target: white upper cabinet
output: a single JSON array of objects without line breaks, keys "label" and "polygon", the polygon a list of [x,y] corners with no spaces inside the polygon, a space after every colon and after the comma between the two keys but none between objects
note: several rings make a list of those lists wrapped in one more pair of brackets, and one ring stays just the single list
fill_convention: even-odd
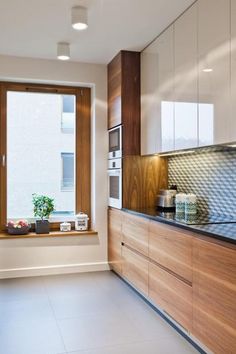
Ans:
[{"label": "white upper cabinet", "polygon": [[235,142],[236,140],[236,0],[231,0],[231,102],[230,129],[230,136],[229,141],[231,142]]},{"label": "white upper cabinet", "polygon": [[198,0],[198,59],[199,63],[198,68],[199,90],[199,146],[224,143],[229,141],[230,123],[230,0]]},{"label": "white upper cabinet", "polygon": [[224,143],[236,141],[236,0],[198,0],[148,47],[142,52],[141,61],[141,143],[143,155]]},{"label": "white upper cabinet", "polygon": [[195,4],[176,21],[174,25],[174,68],[175,72],[174,77],[174,120],[175,124],[174,144],[175,150],[190,148],[198,146],[198,84],[197,41],[197,5]]},{"label": "white upper cabinet", "polygon": [[142,155],[151,154],[174,149],[174,105],[173,101],[174,85],[174,63],[173,26],[170,26],[167,30],[162,33],[155,41],[142,52],[141,59],[141,151]]}]

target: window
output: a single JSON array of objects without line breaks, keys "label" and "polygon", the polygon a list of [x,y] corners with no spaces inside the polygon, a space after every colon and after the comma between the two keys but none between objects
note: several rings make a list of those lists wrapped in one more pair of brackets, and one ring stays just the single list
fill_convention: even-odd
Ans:
[{"label": "window", "polygon": [[62,112],[61,125],[61,129],[63,133],[73,133],[74,131],[74,127],[75,119],[74,121],[75,111],[75,97],[72,95],[63,95],[62,98]]},{"label": "window", "polygon": [[[2,164],[0,171],[0,212],[1,230],[5,229],[7,219],[33,218],[32,193],[44,194],[54,198],[56,210],[53,214],[59,221],[71,218],[75,213],[81,210],[90,215],[90,101],[90,88],[77,88],[58,86],[31,85],[8,83],[0,83],[0,98],[1,102],[0,109],[0,134],[0,152]],[[69,114],[73,115],[73,123],[74,131],[70,134],[64,134],[61,128],[61,112],[62,102],[64,102],[64,109]],[[52,228],[57,228],[59,224],[52,224]],[[72,112],[72,105],[73,101],[74,112]]]},{"label": "window", "polygon": [[61,189],[64,191],[73,191],[74,187],[74,153],[63,153],[61,154],[62,164],[62,176]]}]

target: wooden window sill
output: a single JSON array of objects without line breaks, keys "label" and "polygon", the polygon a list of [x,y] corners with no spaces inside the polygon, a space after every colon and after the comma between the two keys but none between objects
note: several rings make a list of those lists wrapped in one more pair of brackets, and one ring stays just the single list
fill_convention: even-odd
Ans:
[{"label": "wooden window sill", "polygon": [[52,231],[48,234],[37,234],[34,232],[24,235],[11,235],[7,233],[0,233],[0,239],[4,239],[4,240],[8,239],[12,239],[31,238],[41,238],[45,237],[49,238],[62,237],[67,237],[89,236],[93,236],[98,234],[97,232],[93,230],[85,231],[77,231],[71,230],[73,231],[66,232],[56,231]]}]

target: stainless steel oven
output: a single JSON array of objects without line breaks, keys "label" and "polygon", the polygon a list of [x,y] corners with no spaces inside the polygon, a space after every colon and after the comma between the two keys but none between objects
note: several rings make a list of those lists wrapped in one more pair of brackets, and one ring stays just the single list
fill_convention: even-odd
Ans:
[{"label": "stainless steel oven", "polygon": [[115,208],[121,209],[122,207],[122,162],[120,158],[116,159],[114,159],[108,160],[108,205]]},{"label": "stainless steel oven", "polygon": [[108,159],[121,158],[122,156],[122,126],[119,126],[109,130],[108,132],[109,148]]}]

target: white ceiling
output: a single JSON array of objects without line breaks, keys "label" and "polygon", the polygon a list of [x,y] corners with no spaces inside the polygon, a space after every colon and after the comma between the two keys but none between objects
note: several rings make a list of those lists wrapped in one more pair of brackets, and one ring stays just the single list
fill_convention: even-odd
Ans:
[{"label": "white ceiling", "polygon": [[[71,43],[71,61],[102,63],[108,63],[117,52],[122,49],[131,50],[141,50],[191,4],[195,0],[0,0],[0,54],[28,57],[52,59],[56,59],[56,43],[62,41],[67,41]],[[83,5],[88,7],[89,21],[89,27],[86,31],[78,32],[72,29],[70,15],[71,7],[76,5]]]}]

